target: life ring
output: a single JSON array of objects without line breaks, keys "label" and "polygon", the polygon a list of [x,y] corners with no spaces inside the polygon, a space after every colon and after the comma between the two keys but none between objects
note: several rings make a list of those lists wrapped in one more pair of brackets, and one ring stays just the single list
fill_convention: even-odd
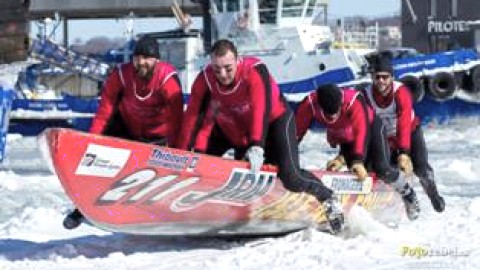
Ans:
[{"label": "life ring", "polygon": [[428,83],[428,88],[429,92],[434,98],[442,100],[452,97],[455,93],[456,89],[455,80],[453,74],[446,72],[439,72],[431,76]]},{"label": "life ring", "polygon": [[472,93],[476,93],[480,92],[480,66],[476,66],[472,68],[470,74],[470,87],[466,88],[467,91]]},{"label": "life ring", "polygon": [[425,89],[423,83],[421,79],[415,76],[411,75],[406,75],[399,80],[409,89],[412,96],[412,100],[415,102],[420,102],[423,98],[425,93]]}]

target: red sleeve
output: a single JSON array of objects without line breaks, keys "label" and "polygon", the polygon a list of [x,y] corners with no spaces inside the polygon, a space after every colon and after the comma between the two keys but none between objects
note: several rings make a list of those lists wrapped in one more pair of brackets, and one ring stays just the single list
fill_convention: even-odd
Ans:
[{"label": "red sleeve", "polygon": [[303,138],[312,122],[314,118],[314,111],[312,101],[315,97],[317,95],[311,94],[306,97],[302,101],[297,108],[295,115],[296,125],[296,129],[297,141],[300,142]]},{"label": "red sleeve", "polygon": [[166,103],[167,111],[166,109],[167,121],[167,140],[168,146],[172,147],[176,147],[176,141],[178,140],[183,117],[183,100],[181,87],[180,82],[177,75],[173,75],[167,80],[163,86],[164,90],[164,95]]},{"label": "red sleeve", "polygon": [[183,123],[179,137],[177,143],[178,148],[186,150],[191,150],[187,148],[189,148],[193,142],[194,137],[199,115],[202,111],[207,109],[207,106],[201,105],[207,102],[206,97],[209,90],[204,76],[204,72],[201,72],[196,78],[192,86],[190,98],[186,111],[184,115]]},{"label": "red sleeve", "polygon": [[356,159],[364,161],[366,152],[366,143],[369,125],[368,118],[368,113],[366,104],[361,100],[357,97],[351,106],[349,110],[349,115],[352,123],[353,131],[355,135],[354,147],[353,148],[354,159]]},{"label": "red sleeve", "polygon": [[93,119],[92,124],[90,128],[90,132],[96,134],[102,134],[108,122],[116,108],[123,85],[121,81],[118,68],[115,68],[114,70],[107,79],[104,85],[102,92],[98,109]]},{"label": "red sleeve", "polygon": [[215,123],[212,116],[208,114],[212,114],[211,109],[207,109],[206,115],[205,119],[202,119],[201,127],[198,132],[195,140],[193,148],[195,149],[195,151],[204,153],[207,149],[209,140]]},{"label": "red sleeve", "polygon": [[397,108],[397,137],[398,145],[399,149],[408,152],[410,150],[411,142],[412,125],[413,111],[413,104],[411,96],[409,90],[405,86],[401,86],[396,92],[395,96],[395,100]]},{"label": "red sleeve", "polygon": [[[271,109],[271,90],[272,92],[271,81],[268,73],[266,70],[265,66],[259,65],[249,73],[250,104],[252,105],[252,118],[250,129],[250,143],[264,147],[267,129],[269,124],[269,120]],[[264,69],[261,75],[259,69]]]}]

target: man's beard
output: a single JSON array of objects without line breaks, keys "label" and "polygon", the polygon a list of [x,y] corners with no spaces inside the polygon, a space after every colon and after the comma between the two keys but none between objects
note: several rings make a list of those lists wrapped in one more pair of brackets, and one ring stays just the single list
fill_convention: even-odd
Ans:
[{"label": "man's beard", "polygon": [[136,67],[135,70],[136,70],[136,74],[143,79],[147,80],[151,78],[153,74],[153,68],[145,67]]},{"label": "man's beard", "polygon": [[387,96],[390,91],[390,85],[377,85],[377,91],[383,96]]}]

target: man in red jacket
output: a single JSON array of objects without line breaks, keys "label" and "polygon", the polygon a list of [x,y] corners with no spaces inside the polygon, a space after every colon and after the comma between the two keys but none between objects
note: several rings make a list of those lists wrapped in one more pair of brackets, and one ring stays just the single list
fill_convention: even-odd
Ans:
[{"label": "man in red jacket", "polygon": [[[107,79],[104,85],[98,110],[91,125],[90,133],[99,134],[152,143],[164,146],[176,147],[176,143],[182,123],[183,111],[183,103],[181,85],[174,67],[168,63],[159,61],[159,45],[153,37],[144,36],[137,41],[132,62],[121,65],[113,70]],[[83,218],[81,213],[76,209],[66,217],[63,224],[65,228],[72,229],[79,226]]]},{"label": "man in red jacket", "polygon": [[236,159],[246,158],[250,162],[252,173],[258,173],[264,161],[278,165],[278,175],[285,188],[293,192],[305,192],[314,196],[325,208],[331,231],[336,233],[342,230],[344,221],[342,210],[336,201],[332,190],[323,185],[312,173],[301,169],[299,165],[297,144],[295,134],[295,121],[293,113],[280,92],[278,85],[269,73],[265,65],[259,59],[251,57],[238,57],[237,50],[233,43],[227,40],[219,40],[213,46],[211,54],[211,61],[197,77],[192,86],[191,98],[186,111],[179,144],[180,148],[221,156],[228,150],[233,148]]},{"label": "man in red jacket", "polygon": [[374,170],[380,179],[389,184],[402,196],[405,206],[407,215],[410,220],[418,218],[420,209],[416,195],[412,187],[406,182],[404,173],[391,166],[388,159],[389,149],[384,136],[384,128],[380,119],[374,116],[373,110],[366,103],[362,94],[352,89],[341,90],[335,84],[326,84],[319,87],[301,102],[296,112],[297,134],[300,142],[313,120],[327,127],[327,140],[332,147],[340,146],[339,156],[327,163],[327,169],[335,171],[346,165],[356,174],[361,182],[368,176],[366,168]]},{"label": "man in red jacket", "polygon": [[444,199],[439,195],[434,178],[433,170],[428,161],[428,154],[419,118],[415,114],[413,107],[413,103],[409,89],[401,83],[393,80],[393,70],[390,59],[386,56],[376,58],[373,64],[373,77],[374,83],[365,89],[365,94],[376,113],[382,120],[385,126],[392,155],[392,162],[398,165],[398,167],[409,176],[413,172],[417,175],[424,190],[428,196],[434,209],[438,212],[444,211],[445,205]]}]

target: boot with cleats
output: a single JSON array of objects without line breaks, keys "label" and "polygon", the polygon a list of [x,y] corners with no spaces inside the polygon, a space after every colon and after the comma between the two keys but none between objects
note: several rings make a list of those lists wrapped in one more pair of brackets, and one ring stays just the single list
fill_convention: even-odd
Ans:
[{"label": "boot with cleats", "polygon": [[414,190],[408,183],[405,179],[406,177],[404,173],[401,170],[396,181],[391,184],[394,188],[402,197],[405,207],[407,216],[410,220],[414,220],[418,218],[420,211],[420,207],[418,199]]},{"label": "boot with cleats", "polygon": [[330,226],[330,229],[331,233],[336,234],[340,233],[344,228],[344,216],[341,208],[339,204],[336,199],[332,198],[328,198],[330,199],[325,200],[322,204],[325,210],[325,214]]},{"label": "boot with cleats", "polygon": [[403,203],[404,201],[407,216],[409,220],[416,220],[419,216],[420,212],[420,208],[418,199],[414,190],[409,186],[408,187],[402,195]]}]

